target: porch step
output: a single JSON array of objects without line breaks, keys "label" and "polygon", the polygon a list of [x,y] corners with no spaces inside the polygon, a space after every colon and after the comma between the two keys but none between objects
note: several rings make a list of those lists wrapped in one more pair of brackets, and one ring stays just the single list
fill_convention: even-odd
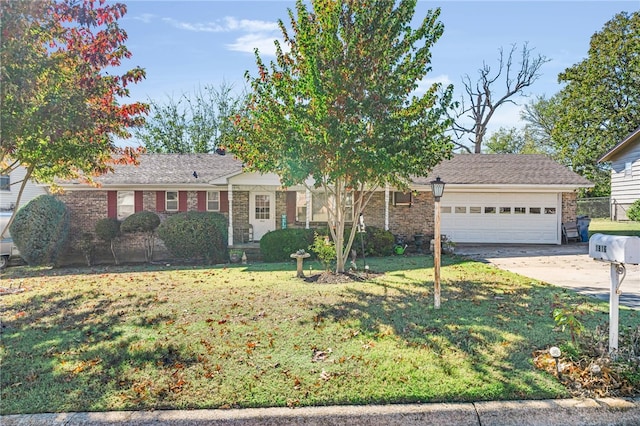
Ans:
[{"label": "porch step", "polygon": [[235,244],[228,249],[238,249],[244,251],[248,262],[261,262],[263,259],[261,254],[260,247],[259,243],[244,243],[240,244]]}]

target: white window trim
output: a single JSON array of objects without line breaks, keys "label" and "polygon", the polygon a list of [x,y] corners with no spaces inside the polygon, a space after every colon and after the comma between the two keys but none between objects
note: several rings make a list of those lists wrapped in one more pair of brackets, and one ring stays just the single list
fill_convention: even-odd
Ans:
[{"label": "white window trim", "polygon": [[[123,220],[135,212],[135,191],[117,191],[116,210],[117,208],[117,220]],[[131,204],[124,204],[120,202],[126,195],[130,195]]]},{"label": "white window trim", "polygon": [[[220,191],[206,191],[206,210],[209,211],[219,212],[220,210]],[[212,202],[215,201],[217,204],[217,209],[210,209],[209,206],[210,199],[209,198],[210,193],[214,193],[218,196],[216,200],[211,200]]]},{"label": "white window trim", "polygon": [[[165,211],[174,212],[179,210],[179,191],[165,191]],[[170,202],[168,195],[170,193],[175,193],[176,195],[175,201],[176,205],[175,208],[169,208],[169,200]]]}]

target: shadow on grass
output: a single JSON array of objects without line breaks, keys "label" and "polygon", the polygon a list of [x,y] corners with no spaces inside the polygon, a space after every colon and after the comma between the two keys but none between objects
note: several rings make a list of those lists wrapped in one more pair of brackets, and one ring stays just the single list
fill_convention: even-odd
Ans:
[{"label": "shadow on grass", "polygon": [[[138,344],[144,337],[144,330],[175,320],[174,316],[168,308],[166,313],[149,316],[144,313],[151,306],[167,302],[150,295],[125,294],[116,299],[103,297],[99,290],[87,290],[82,293],[72,295],[59,291],[36,295],[13,307],[12,316],[2,315],[2,341],[0,347],[3,360],[0,375],[1,414],[47,412],[53,408],[57,411],[93,411],[109,404],[104,399],[107,390],[113,390],[114,378],[120,378],[115,384],[122,389],[121,398],[128,400],[122,404],[135,409],[151,385],[136,383],[131,371],[142,370],[148,365],[169,370],[198,362],[194,355],[173,343],[158,341],[151,347]],[[140,314],[134,325],[139,332],[133,334],[124,332],[125,318],[132,313]],[[168,382],[163,386],[155,386],[161,400],[164,393],[169,394],[179,378]]]},{"label": "shadow on grass", "polygon": [[[441,309],[434,310],[432,284],[428,283],[420,295],[404,286],[382,281],[372,284],[379,287],[381,291],[374,292],[364,289],[351,288],[345,302],[321,306],[319,315],[338,322],[356,318],[360,333],[381,338],[385,335],[394,335],[407,346],[437,353],[437,367],[444,376],[459,374],[461,365],[474,372],[467,375],[480,377],[483,384],[476,393],[472,388],[455,400],[489,400],[504,397],[549,398],[567,396],[559,386],[553,390],[549,385],[553,378],[541,379],[541,375],[534,373],[531,363],[531,352],[558,344],[567,337],[556,328],[551,314],[554,295],[562,295],[564,290],[542,285],[515,285],[506,283],[502,286],[490,281],[443,282]],[[585,321],[590,322],[598,320],[600,315],[595,313]],[[401,400],[395,402],[412,402]]]}]

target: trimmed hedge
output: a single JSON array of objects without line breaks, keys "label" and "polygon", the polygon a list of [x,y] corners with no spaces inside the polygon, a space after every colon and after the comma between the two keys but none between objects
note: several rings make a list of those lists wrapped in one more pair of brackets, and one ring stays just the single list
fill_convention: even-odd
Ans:
[{"label": "trimmed hedge", "polygon": [[24,260],[31,266],[46,265],[55,265],[59,257],[66,247],[69,238],[70,220],[70,215],[66,205],[55,197],[50,195],[41,195],[31,201],[17,212],[9,231]]},{"label": "trimmed hedge", "polygon": [[271,231],[261,237],[260,244],[260,248],[262,257],[265,262],[278,262],[291,260],[290,255],[301,249],[308,250],[309,246],[313,244],[314,236],[314,231],[311,229],[304,229],[289,228]]},{"label": "trimmed hedge", "polygon": [[[364,237],[364,248],[366,256],[379,257],[389,256],[393,254],[393,249],[395,242],[395,238],[392,232],[373,226],[366,226],[366,233],[361,237]],[[351,249],[356,251],[359,257],[362,255],[362,243],[360,234],[356,233]],[[330,235],[328,228],[321,228],[317,230],[318,234],[323,236]],[[351,227],[345,226],[344,235],[345,244],[351,232]]]},{"label": "trimmed hedge", "polygon": [[102,240],[106,242],[110,242],[116,238],[120,235],[120,230],[121,222],[114,218],[104,218],[97,221],[94,229],[97,236]]},{"label": "trimmed hedge", "polygon": [[189,211],[170,216],[158,227],[157,234],[171,254],[176,258],[189,260],[202,259],[209,263],[226,263],[228,255],[227,250],[227,220],[224,215],[213,212],[205,212]]},{"label": "trimmed hedge", "polygon": [[152,261],[154,248],[154,232],[161,222],[160,218],[156,213],[148,211],[140,211],[129,216],[123,221],[120,228],[123,233],[140,233],[144,235],[145,259],[148,262]]},{"label": "trimmed hedge", "polygon": [[153,233],[160,224],[160,218],[156,213],[148,211],[140,211],[125,218],[120,227],[121,232],[126,233],[134,233],[138,232],[147,233]]},{"label": "trimmed hedge", "polygon": [[109,243],[109,247],[113,256],[115,265],[119,265],[119,260],[115,247],[115,240],[119,237],[120,233],[121,222],[114,218],[104,218],[97,221],[94,229],[97,236],[102,240]]},{"label": "trimmed hedge", "polygon": [[[380,228],[371,226],[367,226],[365,235],[364,236],[364,243],[366,256],[378,257],[389,256],[393,254],[393,249],[395,242],[395,237],[390,231],[386,231]],[[352,248],[356,248],[356,251],[361,252],[361,246],[360,235],[356,234]]]}]

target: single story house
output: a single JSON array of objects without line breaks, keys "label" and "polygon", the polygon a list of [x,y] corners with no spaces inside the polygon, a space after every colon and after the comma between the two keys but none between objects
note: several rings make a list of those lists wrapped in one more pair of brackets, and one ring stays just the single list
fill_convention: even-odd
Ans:
[{"label": "single story house", "polygon": [[[428,237],[433,235],[434,203],[430,183],[437,175],[447,184],[441,202],[442,232],[455,242],[484,243],[529,243],[562,244],[561,223],[576,220],[576,189],[593,186],[590,182],[544,155],[490,154],[456,155],[440,164],[428,176],[415,178],[408,193],[403,193],[390,188],[380,188],[364,210],[365,224],[388,230],[410,242],[417,233]],[[138,166],[118,165],[114,172],[96,178],[100,188],[77,182],[58,182],[64,191],[59,197],[71,209],[72,234],[79,235],[84,231],[93,231],[96,221],[107,216],[122,219],[135,212],[145,210],[157,212],[160,217],[188,210],[213,211],[223,213],[229,220],[229,246],[260,239],[267,232],[285,227],[307,228],[326,225],[327,217],[323,195],[300,187],[284,188],[276,175],[244,172],[242,163],[232,155],[208,154],[143,154]]]},{"label": "single story house", "polygon": [[627,220],[626,211],[636,200],[640,199],[640,127],[639,127],[610,150],[601,157],[598,161],[600,163],[607,162],[611,162],[611,194],[610,198],[611,208],[611,220]]}]

